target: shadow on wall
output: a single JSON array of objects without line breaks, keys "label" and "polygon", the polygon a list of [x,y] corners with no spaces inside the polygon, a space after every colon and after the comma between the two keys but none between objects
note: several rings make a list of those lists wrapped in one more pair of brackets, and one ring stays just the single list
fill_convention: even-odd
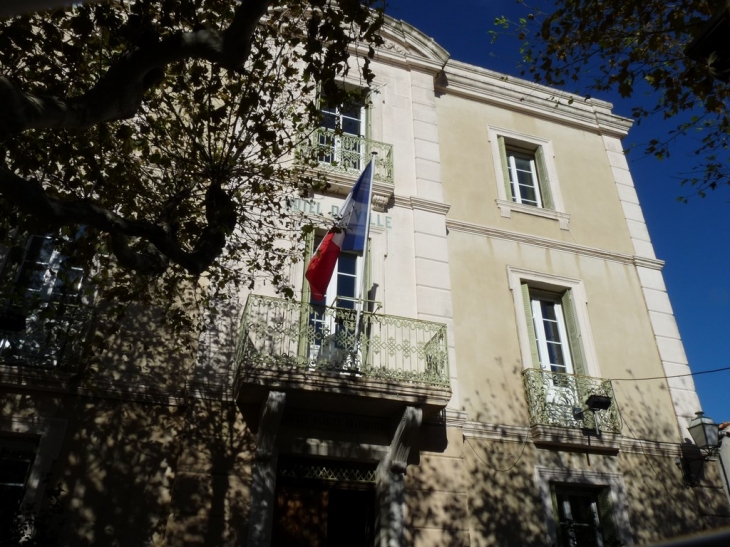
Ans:
[{"label": "shadow on wall", "polygon": [[[420,465],[408,467],[409,544],[468,545],[548,545],[545,517],[546,509],[536,482],[535,466],[564,470],[562,482],[578,481],[583,472],[622,473],[629,505],[628,512],[634,544],[642,544],[730,525],[730,512],[715,469],[710,467],[698,488],[687,488],[673,455],[658,452],[656,443],[645,439],[676,438],[673,416],[667,417],[645,403],[622,409],[623,436],[637,440],[613,455],[537,447],[523,436],[517,440],[507,427],[496,428],[498,439],[482,437],[466,424],[467,437],[449,438],[449,447],[441,454],[429,452],[427,433],[421,441]],[[525,422],[516,424],[524,426],[528,419],[521,379],[522,368],[516,364],[503,374],[487,379],[483,389],[471,392],[467,403],[472,410],[468,417],[478,422],[495,423],[494,416],[501,412],[505,416],[524,416]],[[633,382],[622,385],[616,396],[619,400],[647,401],[650,390],[658,388],[641,382]],[[459,522],[468,522],[468,527],[458,526]]]},{"label": "shadow on wall", "polygon": [[[71,383],[89,396],[56,395],[37,391],[2,394],[1,414],[31,420],[36,417],[66,420],[60,455],[52,467],[47,485],[62,487],[59,516],[46,527],[53,533],[41,545],[83,546],[192,545],[241,545],[245,534],[252,451],[256,440],[245,424],[235,403],[185,397],[194,361],[195,345],[159,327],[159,311],[139,307],[129,310],[115,333],[104,337],[102,348],[72,371]],[[197,379],[203,384],[209,380],[204,374]]]}]

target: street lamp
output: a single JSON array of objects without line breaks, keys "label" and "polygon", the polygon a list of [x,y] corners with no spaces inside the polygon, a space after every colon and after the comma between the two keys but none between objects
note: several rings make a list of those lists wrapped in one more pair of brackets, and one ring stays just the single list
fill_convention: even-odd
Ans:
[{"label": "street lamp", "polygon": [[686,485],[691,487],[699,484],[705,462],[717,459],[719,463],[723,487],[730,504],[730,481],[727,470],[730,466],[730,445],[727,441],[723,447],[723,438],[729,434],[725,431],[720,435],[720,427],[712,418],[705,416],[703,411],[699,411],[689,423],[688,430],[696,446],[683,445],[683,453],[687,454],[684,449],[691,448],[702,455],[694,456],[685,455],[677,460],[677,464],[681,471]]},{"label": "street lamp", "polygon": [[717,452],[719,445],[719,425],[711,418],[703,414],[705,413],[700,410],[690,422],[688,429],[697,447],[706,452],[707,456],[710,456]]}]

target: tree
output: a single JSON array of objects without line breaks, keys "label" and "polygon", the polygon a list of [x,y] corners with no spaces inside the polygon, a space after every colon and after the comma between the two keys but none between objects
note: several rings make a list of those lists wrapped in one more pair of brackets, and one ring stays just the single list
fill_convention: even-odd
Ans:
[{"label": "tree", "polygon": [[633,108],[632,114],[638,124],[652,115],[676,120],[675,129],[646,143],[645,152],[661,159],[668,157],[679,139],[692,138],[697,162],[693,171],[682,174],[684,184],[691,185],[700,196],[730,182],[730,165],[727,151],[730,122],[728,103],[730,88],[727,83],[717,79],[714,55],[702,63],[689,59],[684,50],[701,31],[716,9],[724,4],[703,0],[679,0],[671,2],[652,0],[601,1],[597,0],[556,0],[537,7],[525,7],[526,15],[515,22],[501,16],[495,23],[501,27],[514,29],[521,40],[525,69],[536,81],[555,86],[578,85],[585,91],[603,92],[615,89],[624,98],[635,98],[642,103]]},{"label": "tree", "polygon": [[[309,169],[317,159],[297,152],[319,122],[317,93],[325,94],[331,102],[345,103],[360,92],[337,84],[354,68],[365,86],[372,80],[368,64],[378,43],[382,14],[369,8],[376,0],[137,0],[117,1],[11,19],[0,23],[0,234],[12,260],[18,261],[20,243],[24,234],[55,234],[64,254],[93,278],[93,289],[116,301],[165,297],[169,303],[180,298],[180,283],[206,277],[210,286],[249,283],[264,274],[282,291],[289,292],[284,264],[298,258],[296,241],[302,238],[301,220],[288,211],[290,200],[327,184]],[[350,49],[361,47],[367,53],[351,60]],[[290,247],[276,243],[294,241]]]}]

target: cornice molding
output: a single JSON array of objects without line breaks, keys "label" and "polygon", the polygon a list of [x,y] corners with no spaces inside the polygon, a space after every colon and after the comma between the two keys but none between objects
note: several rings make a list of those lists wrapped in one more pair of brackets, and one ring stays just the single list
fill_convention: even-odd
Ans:
[{"label": "cornice molding", "polygon": [[445,215],[449,212],[451,206],[448,204],[411,196],[402,196],[394,195],[394,205],[398,207],[409,208],[415,210],[419,210]]},{"label": "cornice molding", "polygon": [[0,364],[0,388],[31,390],[51,393],[98,398],[106,398],[171,406],[184,405],[188,399],[185,388],[171,389],[165,389],[154,386],[152,381],[136,374],[125,374],[123,378],[104,378],[78,379],[71,373],[50,369],[18,366],[12,366]]},{"label": "cornice molding", "polygon": [[664,261],[609,251],[597,248],[545,238],[528,234],[509,231],[452,219],[446,219],[446,226],[448,230],[496,239],[501,239],[525,244],[579,255],[652,269],[661,271],[664,265]]},{"label": "cornice molding", "polygon": [[[536,445],[545,444],[536,439],[535,427],[512,425],[484,423],[480,422],[464,420],[463,425],[463,433],[466,438],[523,443],[526,437]],[[604,433],[603,435],[609,437],[608,443],[604,442],[608,451],[671,458],[682,457],[681,445],[677,443],[663,442],[635,439],[620,435],[610,435]],[[579,430],[568,428],[560,428],[550,427],[553,437],[548,449],[559,450],[563,449],[568,450],[576,448],[574,441],[577,435],[583,435]],[[600,445],[596,447],[596,439],[593,438],[594,448],[601,449]]]},{"label": "cornice molding", "polygon": [[531,115],[611,136],[623,138],[634,123],[630,119],[613,114],[611,103],[595,99],[589,99],[483,68],[452,60],[448,60],[443,73],[436,82],[436,92],[455,95],[507,108]]}]

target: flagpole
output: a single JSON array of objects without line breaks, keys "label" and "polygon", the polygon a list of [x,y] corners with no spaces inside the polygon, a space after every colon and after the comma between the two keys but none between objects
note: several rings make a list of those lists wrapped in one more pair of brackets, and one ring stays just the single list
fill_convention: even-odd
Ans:
[{"label": "flagpole", "polygon": [[[355,338],[352,353],[353,365],[356,361],[355,358],[358,348],[360,333],[360,326],[362,311],[364,305],[363,298],[365,279],[365,269],[367,266],[366,262],[369,242],[370,219],[373,190],[374,165],[371,165],[370,172],[369,191],[366,212],[365,236],[363,248],[363,255],[360,267],[360,282],[357,291],[355,333]],[[372,151],[370,163],[374,162],[378,152]]]}]

